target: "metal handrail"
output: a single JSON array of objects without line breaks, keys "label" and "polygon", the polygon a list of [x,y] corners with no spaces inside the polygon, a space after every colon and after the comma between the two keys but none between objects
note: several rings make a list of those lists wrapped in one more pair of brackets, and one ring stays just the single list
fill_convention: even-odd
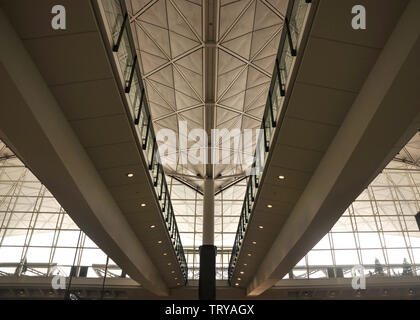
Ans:
[{"label": "metal handrail", "polygon": [[268,96],[262,120],[261,128],[263,134],[259,137],[253,163],[251,168],[239,221],[236,235],[230,259],[228,272],[229,280],[231,280],[245,235],[254,206],[265,164],[272,142],[275,129],[281,125],[282,116],[284,113],[284,98],[288,89],[287,83],[290,78],[293,60],[297,54],[298,44],[298,40],[304,28],[304,18],[310,6],[311,0],[290,0],[284,21],[284,28],[283,28]]},{"label": "metal handrail", "polygon": [[144,96],[145,92],[137,56],[135,45],[130,27],[128,12],[124,0],[103,0],[102,3],[104,7],[106,17],[104,17],[108,24],[112,39],[111,48],[116,53],[122,74],[126,94],[132,108],[131,113],[131,117],[142,146],[142,151],[148,165],[150,175],[158,201],[163,219],[166,225],[166,230],[170,238],[186,283],[188,275],[187,264],[177,224],[163,167],[160,161],[159,152],[149,106],[147,100]]}]

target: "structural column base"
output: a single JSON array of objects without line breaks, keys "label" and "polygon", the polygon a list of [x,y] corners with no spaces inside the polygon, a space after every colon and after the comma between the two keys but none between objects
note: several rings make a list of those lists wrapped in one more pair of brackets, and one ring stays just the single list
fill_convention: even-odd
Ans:
[{"label": "structural column base", "polygon": [[212,245],[204,245],[200,247],[200,264],[199,287],[199,300],[216,300],[216,272],[215,268],[216,264],[216,256],[217,250],[216,246]]}]

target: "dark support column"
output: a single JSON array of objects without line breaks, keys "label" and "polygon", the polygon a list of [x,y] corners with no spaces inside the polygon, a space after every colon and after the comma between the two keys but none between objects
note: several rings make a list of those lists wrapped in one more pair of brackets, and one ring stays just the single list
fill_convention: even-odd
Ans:
[{"label": "dark support column", "polygon": [[200,248],[200,266],[199,289],[199,300],[215,300],[216,296],[216,276],[215,272],[216,262],[216,247],[213,245],[202,245]]},{"label": "dark support column", "polygon": [[203,218],[203,243],[200,249],[200,267],[199,290],[199,300],[215,300],[216,294],[216,289],[215,285],[216,277],[215,271],[216,255],[216,248],[214,245],[214,179],[206,177],[204,181]]},{"label": "dark support column", "polygon": [[216,86],[217,74],[217,62],[218,16],[218,0],[206,0],[203,4],[204,48],[205,88],[205,104],[204,125],[208,138],[205,171],[203,209],[203,241],[200,250],[199,300],[216,300],[216,272],[215,268],[216,264],[216,248],[214,245],[214,196],[215,192],[214,185],[214,173],[212,161],[212,145],[211,132],[215,125],[215,106],[217,94]]},{"label": "dark support column", "polygon": [[416,221],[419,229],[420,231],[420,210],[416,215],[416,217],[415,215]]}]

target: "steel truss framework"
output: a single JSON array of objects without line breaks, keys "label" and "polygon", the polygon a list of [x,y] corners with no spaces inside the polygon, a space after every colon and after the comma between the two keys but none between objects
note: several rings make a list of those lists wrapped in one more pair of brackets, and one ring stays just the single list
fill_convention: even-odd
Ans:
[{"label": "steel truss framework", "polygon": [[[205,118],[205,101],[206,79],[205,44],[205,26],[208,22],[204,14],[204,0],[126,0],[144,82],[146,94],[151,110],[154,127],[158,130],[162,128],[179,132],[178,121],[188,121],[188,129],[204,128]],[[254,129],[260,127],[283,25],[284,13],[287,7],[288,1],[278,0],[217,0],[215,39],[216,56],[215,93],[215,120],[214,127],[218,129]],[[183,164],[179,163],[166,165],[165,170],[193,176],[200,175],[205,176],[204,165]],[[215,168],[215,176],[241,174],[246,170],[248,165],[227,165],[217,164]],[[229,184],[230,179],[216,180],[216,186]],[[194,184],[201,188],[203,183],[195,179]]]}]

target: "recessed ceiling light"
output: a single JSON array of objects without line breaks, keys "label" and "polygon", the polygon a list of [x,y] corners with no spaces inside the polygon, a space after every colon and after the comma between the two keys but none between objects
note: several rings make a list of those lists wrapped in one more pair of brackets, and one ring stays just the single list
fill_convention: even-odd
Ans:
[{"label": "recessed ceiling light", "polygon": [[248,256],[252,256],[252,254],[250,253],[248,253]]},{"label": "recessed ceiling light", "polygon": [[261,225],[257,227],[260,229],[262,229],[265,228]]},{"label": "recessed ceiling light", "polygon": [[146,207],[148,205],[145,203],[141,203],[141,207]]},{"label": "recessed ceiling light", "polygon": [[237,286],[239,286],[239,283],[234,284]]},{"label": "recessed ceiling light", "polygon": [[151,225],[150,228],[154,229],[156,226],[155,225]]},{"label": "recessed ceiling light", "polygon": [[256,245],[258,243],[255,241],[253,241],[252,244]]},{"label": "recessed ceiling light", "polygon": [[172,270],[171,273],[174,274],[175,272],[176,271]]},{"label": "recessed ceiling light", "polygon": [[162,254],[165,256],[168,254],[166,252]]},{"label": "recessed ceiling light", "polygon": [[181,283],[177,283],[177,286],[181,285],[179,284]]},{"label": "recessed ceiling light", "polygon": [[242,264],[245,266],[247,266],[247,263]]},{"label": "recessed ceiling light", "polygon": [[273,207],[270,203],[269,205],[268,203],[267,208],[272,208]]},{"label": "recessed ceiling light", "polygon": [[244,274],[244,271],[241,271],[240,274]]},{"label": "recessed ceiling light", "polygon": [[280,180],[284,180],[285,178],[285,176],[281,175],[278,177]]},{"label": "recessed ceiling light", "polygon": [[160,240],[156,243],[161,244],[162,244],[162,241]]},{"label": "recessed ceiling light", "polygon": [[241,281],[241,278],[238,277],[237,280],[240,281]]},{"label": "recessed ceiling light", "polygon": [[177,276],[176,278],[175,276],[174,280],[178,280]]},{"label": "recessed ceiling light", "polygon": [[127,173],[127,177],[130,178],[134,177],[134,173]]},{"label": "recessed ceiling light", "polygon": [[173,263],[169,262],[168,265],[169,266]]}]

